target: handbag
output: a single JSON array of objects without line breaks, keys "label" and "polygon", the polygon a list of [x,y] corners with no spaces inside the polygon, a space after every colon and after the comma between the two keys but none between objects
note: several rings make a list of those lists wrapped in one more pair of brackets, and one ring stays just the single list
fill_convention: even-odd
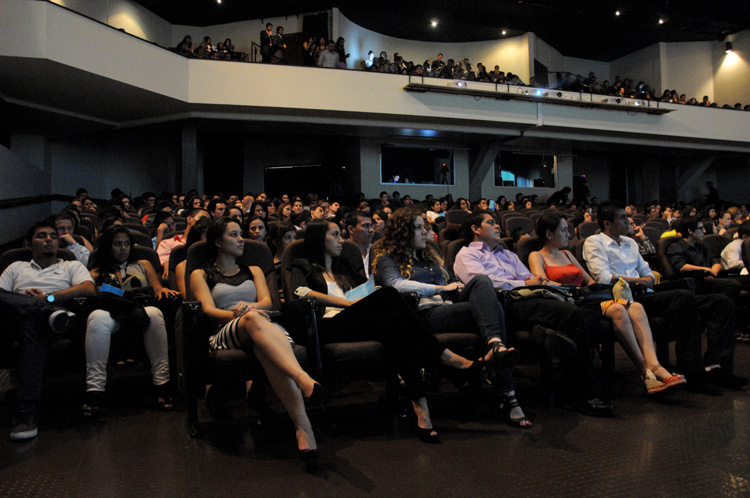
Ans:
[{"label": "handbag", "polygon": [[506,300],[545,299],[557,300],[563,302],[574,303],[574,294],[568,289],[563,287],[546,285],[532,285],[528,286],[517,287],[511,290],[506,290],[502,291],[503,299]]},{"label": "handbag", "polygon": [[596,283],[588,286],[580,287],[575,288],[575,304],[579,305],[593,303],[597,303],[615,299],[613,292],[613,285],[609,284]]}]

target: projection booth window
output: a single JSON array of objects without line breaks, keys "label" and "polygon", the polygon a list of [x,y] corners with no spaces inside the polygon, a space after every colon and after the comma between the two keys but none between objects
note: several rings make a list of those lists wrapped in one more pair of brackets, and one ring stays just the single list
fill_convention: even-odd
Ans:
[{"label": "projection booth window", "polygon": [[547,155],[512,152],[502,152],[496,157],[494,170],[495,174],[495,187],[537,187],[552,188],[556,187],[556,179],[557,159],[556,155]]},{"label": "projection booth window", "polygon": [[403,183],[420,184],[455,185],[454,166],[454,151],[450,149],[410,147],[387,145],[381,145],[381,184],[394,184]]}]

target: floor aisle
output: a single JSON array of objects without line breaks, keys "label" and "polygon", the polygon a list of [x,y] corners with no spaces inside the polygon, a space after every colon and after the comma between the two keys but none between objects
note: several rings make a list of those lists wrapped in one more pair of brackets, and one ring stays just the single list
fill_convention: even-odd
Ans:
[{"label": "floor aisle", "polygon": [[[388,419],[377,418],[372,409],[348,406],[332,406],[326,415],[315,415],[314,424],[321,428],[322,468],[312,474],[305,473],[303,464],[294,457],[291,427],[286,419],[279,416],[258,427],[247,418],[235,426],[210,426],[202,439],[191,440],[186,433],[184,409],[171,414],[153,411],[136,395],[129,406],[116,406],[109,416],[89,424],[79,421],[71,396],[61,396],[56,409],[46,406],[41,418],[39,438],[19,445],[8,441],[9,417],[4,406],[0,458],[0,497],[132,497],[337,496],[405,496],[632,497],[665,498],[750,496],[750,391],[732,391],[717,398],[680,391],[658,401],[645,400],[632,367],[618,347],[617,367],[621,374],[615,386],[616,419],[595,419],[548,406],[539,383],[519,375],[518,388],[523,406],[533,414],[535,427],[527,432],[498,423],[486,406],[458,393],[443,393],[431,398],[432,417],[443,441],[440,445],[426,445],[407,435],[392,436]],[[737,346],[736,373],[750,377],[750,344]],[[523,367],[521,373],[536,374],[533,368]],[[340,397],[336,405],[347,405]]]}]

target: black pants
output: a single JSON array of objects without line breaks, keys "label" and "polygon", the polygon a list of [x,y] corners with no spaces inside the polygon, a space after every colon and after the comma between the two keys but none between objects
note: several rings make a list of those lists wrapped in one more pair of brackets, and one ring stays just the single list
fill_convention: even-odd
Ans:
[{"label": "black pants", "polygon": [[2,335],[2,347],[6,348],[16,341],[20,343],[21,349],[19,363],[19,386],[17,410],[21,412],[34,412],[41,396],[43,378],[49,341],[60,337],[50,331],[47,321],[54,308],[51,304],[39,299],[0,289],[0,314],[6,327]]},{"label": "black pants", "polygon": [[[640,301],[649,316],[665,318],[669,324],[666,330],[654,329],[654,340],[676,340],[676,366],[679,371],[687,374],[701,372],[704,365],[718,364],[729,372],[733,371],[734,339],[735,320],[733,300],[726,295],[715,293],[695,296],[689,290],[675,290],[671,291],[649,293]],[[707,352],[701,361],[701,330],[705,326],[707,336]]]},{"label": "black pants", "polygon": [[446,349],[428,332],[415,312],[394,288],[384,287],[342,311],[333,317],[321,320],[319,330],[321,342],[325,344],[343,342],[376,341],[382,344],[387,354],[394,362],[407,387],[410,399],[414,400],[424,397],[425,393],[420,373],[420,367],[433,360]]},{"label": "black pants", "polygon": [[598,333],[601,314],[565,302],[549,299],[533,299],[515,300],[509,299],[504,303],[510,330],[533,326],[537,324],[548,328],[561,331],[577,344],[577,349],[575,354],[567,358],[562,358],[562,370],[561,387],[565,393],[579,399],[591,399],[600,396],[600,389],[593,363],[591,348],[591,335]]}]

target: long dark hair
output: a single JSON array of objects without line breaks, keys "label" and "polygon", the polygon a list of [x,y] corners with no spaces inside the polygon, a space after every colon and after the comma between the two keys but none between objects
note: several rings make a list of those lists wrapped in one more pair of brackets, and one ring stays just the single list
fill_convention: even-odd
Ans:
[{"label": "long dark hair", "polygon": [[219,249],[216,243],[220,241],[230,223],[234,223],[238,225],[237,221],[231,218],[221,217],[213,221],[206,232],[206,241],[208,253],[207,263],[211,265],[214,263],[219,252]]},{"label": "long dark hair", "polygon": [[293,224],[288,221],[279,221],[272,225],[267,236],[267,244],[275,256],[281,245],[281,242],[286,233],[296,230]]},{"label": "long dark hair", "polygon": [[[325,241],[326,235],[329,225],[338,226],[337,224],[326,220],[315,220],[307,224],[305,231],[304,246],[306,257],[314,270],[321,272],[325,272]],[[354,287],[355,283],[349,267],[341,257],[333,257],[331,268],[336,282],[341,288],[345,292]]]},{"label": "long dark hair", "polygon": [[127,259],[127,263],[133,263],[137,261],[133,249],[134,245],[133,236],[127,228],[121,225],[115,225],[106,229],[98,238],[98,248],[96,254],[96,266],[101,274],[109,273],[118,269],[119,265],[114,259],[112,251],[112,244],[115,236],[119,234],[126,234],[130,243],[130,252]]}]

